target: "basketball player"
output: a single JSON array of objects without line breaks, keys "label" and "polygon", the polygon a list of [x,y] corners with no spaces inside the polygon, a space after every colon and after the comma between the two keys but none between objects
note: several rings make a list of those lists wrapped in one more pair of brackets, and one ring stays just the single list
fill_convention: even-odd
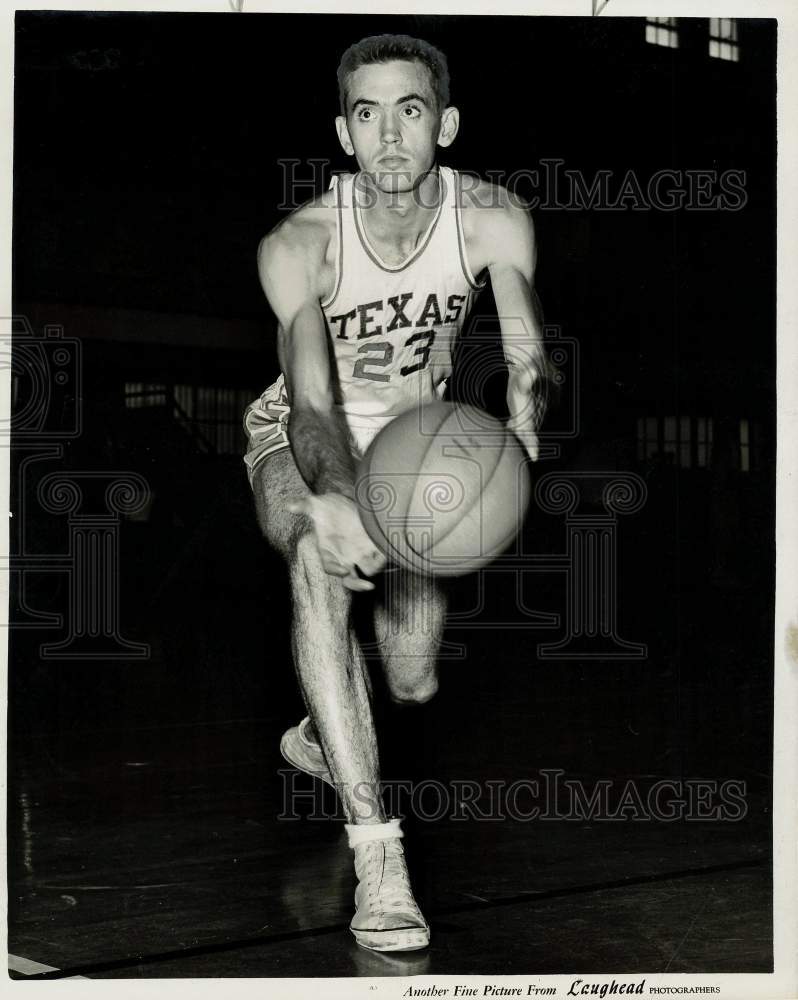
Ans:
[{"label": "basketball player", "polygon": [[[386,818],[380,797],[377,748],[367,668],[349,617],[358,593],[373,590],[386,562],[363,529],[355,500],[355,463],[380,429],[402,412],[442,396],[451,368],[451,348],[488,274],[498,307],[509,374],[510,423],[534,461],[545,398],[545,367],[533,280],[535,245],[530,217],[502,189],[436,164],[436,148],[450,146],[458,133],[459,111],[450,105],[446,57],[429,43],[401,35],[365,38],[345,51],[338,70],[340,113],[335,122],[340,144],[357,162],[357,172],[336,177],[330,190],[299,208],[262,240],[258,258],[262,286],[279,323],[277,347],[282,375],[246,410],[247,462],[261,531],[287,562],[293,601],[292,637],[295,668],[309,716],[284,735],[280,748],[289,763],[336,786],[341,798],[358,881],[351,929],[359,945],[381,951],[418,949],[429,944],[429,928],[412,895],[402,850],[399,820]],[[446,597],[435,580],[401,574],[403,583],[375,592],[375,624],[387,686],[397,704],[426,703],[437,692],[436,656],[444,624]],[[423,606],[427,628],[411,628]]]}]

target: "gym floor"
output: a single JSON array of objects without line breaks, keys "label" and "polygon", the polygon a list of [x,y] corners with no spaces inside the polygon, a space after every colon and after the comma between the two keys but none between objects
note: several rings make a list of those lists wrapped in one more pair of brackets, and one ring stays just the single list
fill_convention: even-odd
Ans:
[{"label": "gym floor", "polygon": [[[40,656],[41,632],[12,634],[9,782],[9,947],[13,978],[287,977],[591,972],[764,972],[772,969],[771,882],[771,717],[769,596],[737,585],[713,586],[693,566],[691,599],[669,570],[650,572],[656,516],[628,529],[619,553],[619,627],[624,638],[647,644],[647,658],[634,661],[549,661],[536,654],[551,632],[509,628],[507,582],[492,584],[479,629],[452,629],[447,639],[465,646],[465,658],[443,659],[441,693],[425,707],[395,710],[377,692],[384,779],[409,783],[417,797],[397,799],[405,820],[407,857],[417,898],[433,929],[427,951],[379,956],[359,949],[348,931],[354,886],[351,858],[332,791],[287,768],[277,751],[281,732],[302,717],[288,650],[282,571],[243,514],[222,538],[213,525],[182,552],[180,569],[162,589],[143,586],[163,552],[155,526],[127,524],[123,539],[123,633],[150,644],[150,658],[139,662],[52,661]],[[666,821],[631,803],[620,816],[569,814],[567,789],[577,783],[587,796],[604,780],[615,806],[630,781],[641,799],[660,778],[693,801],[691,817]],[[736,782],[738,806],[721,822],[696,806],[696,782]],[[525,600],[544,610],[563,609],[560,578],[533,574]],[[541,817],[529,817],[534,797],[529,788],[501,798],[513,782],[553,783]],[[474,581],[469,577],[454,584],[454,606],[469,607]],[[480,789],[476,807],[465,806],[459,781]],[[489,626],[501,609],[505,627]]]}]

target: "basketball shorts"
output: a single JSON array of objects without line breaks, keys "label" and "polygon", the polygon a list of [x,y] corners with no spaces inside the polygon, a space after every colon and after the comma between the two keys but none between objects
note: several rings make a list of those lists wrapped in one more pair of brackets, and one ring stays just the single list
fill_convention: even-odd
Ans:
[{"label": "basketball shorts", "polygon": [[247,441],[247,449],[244,455],[244,459],[250,484],[256,467],[269,456],[290,446],[287,430],[287,425],[290,408],[282,373],[276,381],[265,390],[261,396],[250,404],[245,411],[243,423]]},{"label": "basketball shorts", "polygon": [[[244,456],[248,477],[251,485],[254,472],[259,464],[273,454],[289,447],[288,424],[290,408],[283,374],[267,388],[261,396],[250,404],[245,411],[243,423],[247,441],[247,449]],[[382,413],[369,416],[359,415],[354,423],[352,417],[347,417],[350,434],[350,444],[353,456],[357,459],[363,455],[370,442],[382,428],[399,414],[395,413]],[[443,398],[446,391],[445,379],[434,388],[434,398]]]}]

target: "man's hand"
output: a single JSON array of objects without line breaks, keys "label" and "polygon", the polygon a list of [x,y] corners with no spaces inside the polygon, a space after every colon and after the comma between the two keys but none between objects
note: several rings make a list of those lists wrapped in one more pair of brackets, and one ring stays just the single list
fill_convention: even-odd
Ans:
[{"label": "man's hand", "polygon": [[548,362],[545,351],[542,312],[534,287],[536,248],[534,229],[531,218],[523,207],[515,204],[504,189],[496,188],[493,193],[498,195],[498,203],[487,211],[473,214],[473,224],[476,246],[476,259],[487,263],[500,324],[503,351],[508,368],[507,404],[510,417],[507,427],[516,434],[530,459],[537,462],[540,451],[538,436],[548,403]]},{"label": "man's hand", "polygon": [[312,495],[303,500],[292,503],[288,508],[293,513],[306,514],[312,521],[318,550],[325,573],[342,578],[343,585],[354,591],[374,590],[374,584],[358,576],[356,568],[369,577],[381,571],[386,566],[386,559],[374,545],[363,527],[356,503],[340,494],[328,493],[320,495]]}]

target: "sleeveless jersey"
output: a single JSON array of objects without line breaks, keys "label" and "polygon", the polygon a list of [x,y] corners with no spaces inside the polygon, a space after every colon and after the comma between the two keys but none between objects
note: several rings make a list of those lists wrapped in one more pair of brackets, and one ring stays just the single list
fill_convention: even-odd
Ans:
[{"label": "sleeveless jersey", "polygon": [[[359,184],[359,175],[340,175],[334,179],[337,218],[335,284],[328,298],[321,302],[334,359],[333,387],[336,404],[344,410],[354,453],[361,455],[381,428],[404,411],[442,396],[452,368],[452,348],[480,288],[467,263],[461,215],[460,178],[455,170],[439,167],[440,191],[436,212],[413,252],[401,264],[387,265],[369,242],[362,215],[370,193]],[[250,446],[245,458],[250,474],[259,460],[288,445],[287,426],[290,403],[282,374],[248,409],[244,419]]]}]

